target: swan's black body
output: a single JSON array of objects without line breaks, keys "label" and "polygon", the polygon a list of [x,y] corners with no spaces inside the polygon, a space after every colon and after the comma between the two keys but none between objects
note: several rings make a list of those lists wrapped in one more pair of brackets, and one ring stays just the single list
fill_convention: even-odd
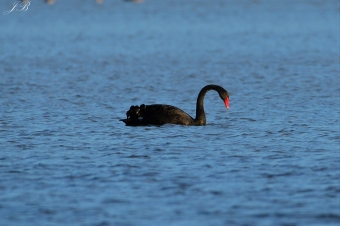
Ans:
[{"label": "swan's black body", "polygon": [[229,110],[229,94],[225,89],[220,86],[214,85],[206,85],[200,92],[197,98],[196,109],[196,118],[194,119],[189,115],[180,109],[176,107],[168,105],[163,105],[159,104],[149,105],[131,106],[129,112],[128,110],[126,114],[128,119],[120,119],[128,126],[135,126],[156,125],[171,124],[190,125],[194,125],[201,126],[206,125],[206,120],[203,103],[204,97],[206,93],[210,90],[214,90],[218,92],[220,97],[225,103],[226,106]]}]

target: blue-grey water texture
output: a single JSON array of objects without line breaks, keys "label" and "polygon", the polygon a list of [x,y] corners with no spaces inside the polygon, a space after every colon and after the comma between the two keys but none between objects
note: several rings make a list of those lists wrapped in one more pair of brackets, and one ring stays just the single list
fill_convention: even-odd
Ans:
[{"label": "blue-grey water texture", "polygon": [[[143,225],[217,226],[232,225],[255,226],[338,226],[340,222],[340,149],[339,119],[340,109],[340,29],[340,4],[337,0],[146,0],[142,3],[106,0],[101,4],[88,0],[57,1],[52,5],[36,0],[32,0],[26,11],[14,11],[0,18],[0,225],[33,225],[138,226]],[[120,120],[132,105],[161,103],[177,106],[194,117],[197,94],[207,84],[221,85],[230,92],[230,108],[228,112],[217,93],[211,90],[204,100],[208,124],[203,127],[172,125],[140,127],[126,127]],[[3,0],[0,5],[1,13],[10,10],[14,0]]]}]

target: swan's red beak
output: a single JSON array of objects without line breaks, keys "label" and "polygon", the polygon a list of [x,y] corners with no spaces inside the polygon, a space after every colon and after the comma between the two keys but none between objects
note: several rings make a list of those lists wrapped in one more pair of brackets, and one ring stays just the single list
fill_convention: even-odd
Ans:
[{"label": "swan's red beak", "polygon": [[229,98],[227,97],[224,101],[226,107],[229,111],[230,106],[229,108]]}]

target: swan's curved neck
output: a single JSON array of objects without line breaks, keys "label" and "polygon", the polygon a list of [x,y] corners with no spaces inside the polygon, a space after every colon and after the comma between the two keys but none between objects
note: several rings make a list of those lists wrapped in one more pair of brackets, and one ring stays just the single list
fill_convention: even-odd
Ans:
[{"label": "swan's curved neck", "polygon": [[206,94],[209,90],[214,90],[218,92],[219,93],[221,92],[221,88],[223,89],[222,87],[215,85],[208,85],[204,87],[203,87],[199,94],[197,98],[196,109],[196,116],[195,121],[194,119],[196,125],[206,125],[206,119],[204,109],[204,98]]}]

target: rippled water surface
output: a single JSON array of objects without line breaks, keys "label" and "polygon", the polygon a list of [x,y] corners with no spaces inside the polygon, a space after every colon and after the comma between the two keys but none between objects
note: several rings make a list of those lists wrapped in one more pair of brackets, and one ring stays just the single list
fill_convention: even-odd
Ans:
[{"label": "rippled water surface", "polygon": [[[339,121],[340,106],[339,49],[340,6],[337,0],[261,1],[146,0],[139,4],[122,1],[106,1],[101,4],[90,1],[75,0],[70,2],[56,1],[54,5],[32,0],[27,11],[15,11],[0,17],[0,225],[259,225],[263,226],[340,225],[340,144]],[[174,125],[139,127],[127,127],[119,121],[131,105],[162,103],[178,106],[194,117],[197,94],[205,84],[219,84],[230,92],[230,108],[227,112],[216,91],[209,92],[205,99],[207,127],[190,127]],[[5,0],[0,3],[1,13],[13,7],[13,2]]]}]

